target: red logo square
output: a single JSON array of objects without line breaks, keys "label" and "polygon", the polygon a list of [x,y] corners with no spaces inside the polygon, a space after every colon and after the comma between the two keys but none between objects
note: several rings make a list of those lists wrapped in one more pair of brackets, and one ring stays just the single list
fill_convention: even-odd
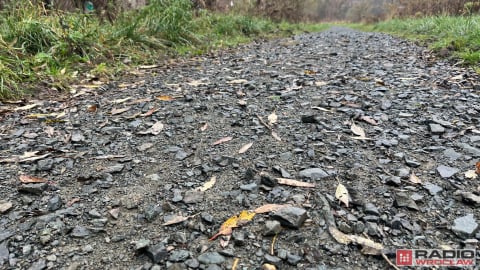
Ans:
[{"label": "red logo square", "polygon": [[413,264],[413,250],[396,250],[396,265],[399,266],[412,266]]}]

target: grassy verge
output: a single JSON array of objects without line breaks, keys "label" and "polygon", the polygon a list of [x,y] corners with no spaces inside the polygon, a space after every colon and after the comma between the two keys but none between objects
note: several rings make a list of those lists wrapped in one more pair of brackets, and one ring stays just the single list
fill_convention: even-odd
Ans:
[{"label": "grassy verge", "polygon": [[71,84],[88,77],[94,77],[106,80],[114,78],[130,68],[140,64],[153,64],[164,56],[187,55],[201,54],[209,51],[250,41],[258,37],[266,38],[283,36],[302,31],[318,31],[328,27],[327,25],[318,26],[285,23],[277,24],[265,19],[229,14],[216,14],[208,12],[195,13],[192,9],[190,0],[150,0],[150,5],[142,9],[120,14],[113,22],[103,21],[95,15],[46,10],[28,0],[11,1],[10,6],[0,12],[0,100],[17,98],[46,87],[61,89],[68,89]]},{"label": "grassy verge", "polygon": [[419,41],[427,45],[435,51],[440,53],[444,56],[448,56],[460,59],[466,64],[473,65],[478,68],[480,61],[480,16],[477,15],[473,16],[440,16],[420,18],[404,19],[395,19],[371,25],[357,25],[352,27],[367,31],[375,31],[388,33],[405,38]]}]

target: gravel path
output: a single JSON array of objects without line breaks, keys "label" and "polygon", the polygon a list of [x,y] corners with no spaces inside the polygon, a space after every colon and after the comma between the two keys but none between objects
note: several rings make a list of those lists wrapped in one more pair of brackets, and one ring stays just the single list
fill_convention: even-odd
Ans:
[{"label": "gravel path", "polygon": [[[478,227],[480,192],[475,166],[480,159],[480,84],[474,72],[434,58],[426,49],[383,34],[363,33],[341,28],[333,28],[326,32],[300,35],[293,38],[247,45],[236,50],[147,70],[151,74],[100,87],[81,87],[70,97],[16,104],[0,104],[0,269],[265,269],[335,269],[388,269],[387,257],[395,263],[395,250],[401,248],[477,248],[479,236]],[[228,224],[237,223],[231,234],[224,222],[243,210],[250,210]]]}]

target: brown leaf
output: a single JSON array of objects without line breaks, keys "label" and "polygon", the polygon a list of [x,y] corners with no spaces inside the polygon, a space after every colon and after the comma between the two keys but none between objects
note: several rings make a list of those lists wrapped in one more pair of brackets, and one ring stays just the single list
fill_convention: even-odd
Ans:
[{"label": "brown leaf", "polygon": [[159,110],[159,109],[154,107],[152,108],[145,113],[144,114],[140,114],[141,116],[146,117],[151,115]]},{"label": "brown leaf", "polygon": [[216,176],[212,176],[209,181],[205,182],[203,186],[199,188],[198,187],[198,191],[204,192],[205,191],[211,188],[215,185],[216,181]]},{"label": "brown leaf", "polygon": [[254,212],[258,214],[260,214],[272,212],[278,211],[279,209],[290,206],[291,205],[285,204],[268,204],[261,206],[255,209]]},{"label": "brown leaf", "polygon": [[220,239],[220,245],[222,248],[226,248],[229,244],[231,237],[231,235],[225,235],[221,238]]},{"label": "brown leaf", "polygon": [[22,183],[44,183],[48,181],[49,180],[43,179],[45,178],[41,178],[25,175],[21,175],[20,174],[19,179]]},{"label": "brown leaf", "polygon": [[372,125],[378,125],[378,123],[372,118],[368,116],[364,116],[360,117],[360,119],[367,123],[371,124]]},{"label": "brown leaf", "polygon": [[480,175],[480,161],[479,161],[477,162],[476,163],[476,173]]},{"label": "brown leaf", "polygon": [[234,138],[229,136],[227,137],[225,137],[218,140],[213,143],[213,145],[216,145],[224,143],[232,140]]},{"label": "brown leaf", "polygon": [[414,183],[415,184],[420,184],[423,182],[414,174],[416,173],[412,172],[409,178],[410,182]]},{"label": "brown leaf", "polygon": [[69,207],[73,205],[75,203],[80,201],[82,199],[78,198],[74,198],[72,199],[66,203],[66,206]]},{"label": "brown leaf", "polygon": [[166,222],[161,225],[163,226],[167,226],[180,223],[185,221],[192,217],[190,216],[185,217],[183,216],[178,215],[173,217]]},{"label": "brown leaf", "polygon": [[248,143],[242,146],[238,152],[240,154],[242,154],[246,152],[253,144],[253,142],[249,143]]},{"label": "brown leaf", "polygon": [[93,104],[87,107],[87,112],[88,112],[92,113],[97,111],[98,107],[98,106],[97,104]]},{"label": "brown leaf", "polygon": [[131,107],[126,107],[118,109],[116,108],[112,109],[111,113],[110,111],[111,115],[115,115],[123,113],[131,109]]},{"label": "brown leaf", "polygon": [[346,207],[349,207],[349,203],[350,197],[348,191],[344,185],[340,183],[337,186],[335,194],[335,197],[346,205]]},{"label": "brown leaf", "polygon": [[315,184],[301,181],[292,179],[282,178],[276,178],[277,182],[280,184],[291,186],[300,187],[310,188],[314,188],[315,186]]}]

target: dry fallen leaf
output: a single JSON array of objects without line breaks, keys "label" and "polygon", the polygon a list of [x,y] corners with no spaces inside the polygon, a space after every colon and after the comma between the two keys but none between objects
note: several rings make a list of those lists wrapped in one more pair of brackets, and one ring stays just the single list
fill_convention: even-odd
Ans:
[{"label": "dry fallen leaf", "polygon": [[163,222],[162,226],[167,226],[180,223],[187,220],[193,216],[188,216],[186,217],[178,215],[176,216],[174,216],[164,223]]},{"label": "dry fallen leaf", "polygon": [[375,79],[375,83],[382,86],[385,86],[385,82],[381,79]]},{"label": "dry fallen leaf", "polygon": [[377,121],[376,121],[372,118],[368,116],[363,116],[361,117],[360,118],[360,119],[367,123],[371,124],[372,125],[378,125]]},{"label": "dry fallen leaf", "polygon": [[351,240],[349,236],[340,231],[337,228],[330,226],[329,225],[328,230],[331,235],[338,243],[345,244],[345,245],[350,244],[352,240]]},{"label": "dry fallen leaf", "polygon": [[476,173],[480,175],[480,161],[479,161],[477,162],[476,163]]},{"label": "dry fallen leaf", "polygon": [[280,209],[291,205],[285,204],[267,204],[262,206],[261,206],[255,209],[254,212],[258,214],[260,214],[272,212],[278,211]]},{"label": "dry fallen leaf", "polygon": [[361,127],[357,125],[352,121],[351,128],[351,130],[354,134],[360,136],[358,137],[366,138],[366,136],[365,131]]},{"label": "dry fallen leaf", "polygon": [[206,130],[208,127],[208,123],[206,123],[203,125],[202,126],[200,129],[202,132]]},{"label": "dry fallen leaf", "polygon": [[246,152],[253,144],[253,142],[249,143],[248,143],[242,146],[238,152],[240,154],[242,154]]},{"label": "dry fallen leaf", "polygon": [[272,125],[276,123],[277,123],[277,118],[278,120],[277,114],[276,116],[275,112],[273,112],[268,116],[267,120],[268,119],[270,125]]},{"label": "dry fallen leaf", "polygon": [[343,202],[346,206],[347,207],[349,207],[349,201],[350,199],[348,191],[344,185],[340,183],[339,183],[336,189],[335,196],[339,201]]},{"label": "dry fallen leaf", "polygon": [[128,98],[118,99],[111,101],[111,103],[118,104],[120,104],[132,99],[131,97],[126,97]]},{"label": "dry fallen leaf", "polygon": [[110,111],[111,115],[115,115],[123,113],[129,110],[130,110],[131,107],[125,107],[123,108],[118,109],[116,108],[112,109],[111,113]]},{"label": "dry fallen leaf", "polygon": [[414,174],[416,173],[412,172],[409,178],[410,182],[414,183],[415,184],[420,184],[423,182]]},{"label": "dry fallen leaf", "polygon": [[234,138],[229,136],[227,137],[225,137],[218,140],[213,143],[213,145],[216,145],[224,143],[232,140]]},{"label": "dry fallen leaf", "polygon": [[226,83],[231,84],[243,84],[248,82],[248,80],[242,79],[238,79],[236,80],[232,80]]},{"label": "dry fallen leaf", "polygon": [[262,266],[262,270],[277,270],[276,266],[272,264],[264,263]]},{"label": "dry fallen leaf", "polygon": [[27,105],[15,108],[14,111],[19,111],[28,110],[33,108],[39,105],[37,104],[31,104]]},{"label": "dry fallen leaf", "polygon": [[272,131],[271,133],[272,137],[276,139],[278,141],[282,141],[282,140],[278,135],[276,132]]},{"label": "dry fallen leaf", "polygon": [[170,96],[164,95],[160,95],[162,96],[158,96],[157,99],[163,101],[170,101],[174,100],[174,98]]},{"label": "dry fallen leaf", "polygon": [[216,182],[216,176],[212,176],[209,181],[205,182],[203,186],[199,188],[198,187],[198,191],[204,192],[205,191],[213,187]]},{"label": "dry fallen leaf", "polygon": [[200,80],[196,80],[186,83],[191,86],[198,87],[196,86],[204,85],[208,84],[208,81]]},{"label": "dry fallen leaf", "polygon": [[315,184],[301,181],[292,179],[282,178],[276,178],[277,182],[280,184],[291,186],[300,187],[310,188],[314,188],[315,186]]},{"label": "dry fallen leaf", "polygon": [[242,226],[252,220],[256,213],[245,210],[244,210],[237,216],[233,216],[226,220],[221,226],[219,232],[209,239],[210,241],[215,240],[218,236],[223,235],[229,235],[232,233],[233,229],[234,228]]},{"label": "dry fallen leaf", "polygon": [[87,107],[87,112],[91,112],[92,113],[97,111],[98,107],[98,105],[94,104]]},{"label": "dry fallen leaf", "polygon": [[78,203],[81,199],[77,197],[78,198],[74,198],[67,202],[66,205],[68,207],[69,207],[76,203],[77,201]]},{"label": "dry fallen leaf", "polygon": [[140,114],[141,116],[146,117],[151,115],[159,110],[159,109],[154,107],[152,108],[145,113],[144,114]]},{"label": "dry fallen leaf", "polygon": [[48,181],[49,180],[43,179],[45,178],[41,178],[25,175],[20,175],[19,180],[23,183],[44,183]]},{"label": "dry fallen leaf", "polygon": [[475,170],[470,170],[466,171],[464,175],[465,175],[466,178],[471,179],[475,179],[477,176],[477,174]]},{"label": "dry fallen leaf", "polygon": [[316,81],[315,84],[315,86],[319,87],[327,85],[328,83],[324,81]]},{"label": "dry fallen leaf", "polygon": [[160,122],[156,122],[151,128],[151,134],[156,135],[158,135],[164,127],[164,125],[159,121]]}]

